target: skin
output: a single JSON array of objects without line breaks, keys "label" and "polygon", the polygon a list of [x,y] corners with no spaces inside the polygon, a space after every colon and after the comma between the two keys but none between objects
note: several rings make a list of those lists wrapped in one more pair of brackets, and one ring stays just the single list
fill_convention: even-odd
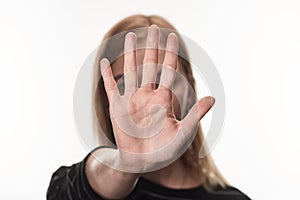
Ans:
[{"label": "skin", "polygon": [[[178,106],[169,88],[173,85],[174,71],[184,74],[183,68],[177,63],[178,40],[176,35],[172,33],[168,36],[165,55],[157,50],[158,45],[159,31],[157,26],[153,25],[149,27],[146,45],[146,49],[144,53],[136,53],[136,37],[134,33],[129,33],[126,35],[124,49],[124,61],[117,61],[111,66],[107,59],[101,60],[101,70],[107,95],[110,103],[114,101],[115,108],[119,111],[117,114],[112,112],[112,106],[110,106],[110,111],[114,134],[119,151],[117,157],[114,157],[117,166],[130,166],[143,169],[152,169],[156,165],[162,163],[171,158],[186,141],[192,132],[193,128],[215,103],[213,97],[206,97],[196,102],[185,118],[180,121],[175,117],[179,115]],[[199,176],[196,169],[187,169],[180,158],[176,160],[164,168],[150,172],[142,173],[133,173],[123,172],[107,167],[99,162],[91,155],[86,162],[86,173],[90,184],[94,191],[104,198],[111,199],[121,199],[126,196],[131,192],[140,176],[146,178],[163,186],[176,189],[183,188],[191,188],[201,185],[203,180]],[[136,124],[143,127],[147,126],[151,121],[149,114],[150,106],[158,104],[165,109],[167,115],[163,115],[158,111],[154,110],[152,117],[164,118],[164,125],[154,137],[145,138],[133,137],[127,134],[118,124],[119,120],[127,120],[129,114]],[[133,159],[124,152],[139,153],[151,153],[160,148],[172,140],[172,147],[164,149],[164,153],[159,153],[152,157],[148,157],[138,156]],[[117,86],[116,80],[124,73],[125,86],[123,98],[115,93]],[[157,70],[156,63],[163,63],[160,83],[156,89],[155,80]],[[143,62],[142,81],[140,88],[137,84],[137,66]],[[99,149],[97,153],[101,156],[112,155],[109,149]],[[179,139],[174,140],[176,133],[183,134]],[[121,111],[120,109],[128,106],[128,113]],[[142,134],[139,129],[130,131]],[[117,67],[124,62],[124,68]],[[106,184],[106,180],[110,180],[110,184]],[[128,101],[123,100],[128,96]]]}]

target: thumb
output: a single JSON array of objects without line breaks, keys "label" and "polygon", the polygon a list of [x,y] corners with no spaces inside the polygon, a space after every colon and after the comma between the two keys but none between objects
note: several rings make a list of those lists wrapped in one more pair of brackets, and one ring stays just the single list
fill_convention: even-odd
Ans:
[{"label": "thumb", "polygon": [[214,104],[215,103],[215,99],[213,97],[209,96],[207,96],[197,101],[193,106],[189,112],[186,116],[181,122],[181,124],[182,128],[186,129],[185,133],[187,134],[191,133],[193,129],[199,122],[204,116],[211,108]]}]

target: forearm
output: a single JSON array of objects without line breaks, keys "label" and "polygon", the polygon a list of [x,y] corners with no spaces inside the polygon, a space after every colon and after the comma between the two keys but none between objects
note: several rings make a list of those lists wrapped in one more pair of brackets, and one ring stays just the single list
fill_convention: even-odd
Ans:
[{"label": "forearm", "polygon": [[[94,191],[101,196],[105,198],[112,199],[119,199],[123,198],[129,194],[133,189],[140,175],[141,174],[136,174],[118,171],[112,168],[108,167],[103,164],[98,160],[91,154],[87,160],[85,170],[86,168],[86,174],[89,182]],[[100,154],[102,150],[105,154],[105,149],[98,149],[98,150]]]}]

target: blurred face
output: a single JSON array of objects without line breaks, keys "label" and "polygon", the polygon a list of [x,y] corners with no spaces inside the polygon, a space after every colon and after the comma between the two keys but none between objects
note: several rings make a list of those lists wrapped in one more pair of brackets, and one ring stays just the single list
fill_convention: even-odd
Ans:
[{"label": "blurred face", "polygon": [[[179,79],[175,79],[179,81],[174,81],[173,89],[175,93],[176,92],[178,99],[173,94],[173,100],[174,112],[177,119],[181,119],[181,113],[182,111],[180,107],[179,101],[181,102],[185,102],[187,101],[182,99],[187,98],[188,98],[188,94],[184,94],[189,90],[186,87],[186,83],[183,82]],[[123,94],[124,86],[124,69],[123,64],[124,60],[122,55],[119,58],[114,61],[111,65],[113,74],[116,81],[121,94]],[[141,83],[142,73],[142,65],[145,51],[146,50],[142,49],[141,50],[137,50],[136,55],[137,53],[138,74],[138,78],[139,84]],[[158,53],[158,62],[161,67],[162,64],[164,59],[165,51],[163,50],[159,50]],[[183,67],[177,61],[177,73],[181,74],[186,79],[185,71]],[[156,87],[158,82],[160,76],[161,68],[158,68],[157,76],[156,81]]]}]

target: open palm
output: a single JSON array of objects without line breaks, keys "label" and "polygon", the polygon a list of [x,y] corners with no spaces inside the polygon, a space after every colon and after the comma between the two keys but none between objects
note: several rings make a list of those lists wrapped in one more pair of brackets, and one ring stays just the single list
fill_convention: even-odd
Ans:
[{"label": "open palm", "polygon": [[124,46],[124,70],[125,88],[124,95],[121,96],[118,90],[117,84],[113,76],[109,61],[106,59],[102,59],[101,64],[101,72],[103,77],[105,89],[107,94],[110,106],[110,113],[114,134],[119,152],[120,158],[129,166],[136,166],[136,169],[149,170],[156,168],[161,164],[166,163],[170,163],[180,156],[187,148],[193,138],[194,129],[200,120],[209,110],[214,103],[214,99],[210,97],[206,97],[196,102],[185,118],[181,121],[177,120],[174,114],[172,88],[176,72],[178,55],[178,41],[177,36],[173,33],[169,34],[167,41],[165,57],[162,66],[162,70],[159,84],[156,89],[155,84],[158,67],[158,52],[159,30],[157,26],[153,25],[149,27],[143,64],[142,84],[138,88],[137,73],[136,50],[136,37],[134,33],[127,33]]}]

